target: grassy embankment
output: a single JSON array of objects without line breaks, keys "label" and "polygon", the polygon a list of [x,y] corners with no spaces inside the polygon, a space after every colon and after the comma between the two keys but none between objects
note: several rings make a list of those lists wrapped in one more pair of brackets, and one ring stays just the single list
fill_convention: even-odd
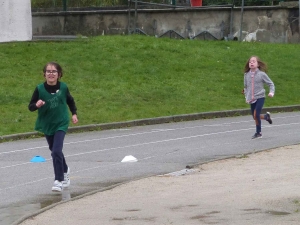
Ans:
[{"label": "grassy embankment", "polygon": [[217,41],[158,39],[153,37],[139,36],[103,36],[66,42],[45,41],[4,43],[0,44],[0,101],[1,107],[0,136],[33,131],[34,124],[37,113],[28,111],[27,107],[35,86],[44,81],[42,70],[45,63],[49,61],[58,61],[65,71],[62,80],[68,84],[71,93],[76,101],[78,109],[79,125],[95,124],[164,116],[223,110],[241,109],[249,107],[244,101],[241,91],[243,87],[243,68],[250,55],[257,55],[268,64],[269,68],[268,74],[276,85],[276,93],[274,99],[267,99],[265,106],[283,106],[299,104],[299,59],[300,45],[292,44],[248,43]]}]

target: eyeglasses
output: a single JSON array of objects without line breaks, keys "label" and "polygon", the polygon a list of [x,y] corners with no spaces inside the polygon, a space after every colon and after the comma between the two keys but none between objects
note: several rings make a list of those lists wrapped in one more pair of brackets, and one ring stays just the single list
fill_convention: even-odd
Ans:
[{"label": "eyeglasses", "polygon": [[52,74],[50,73],[55,74],[59,72],[56,70],[46,70],[47,75],[48,74]]}]

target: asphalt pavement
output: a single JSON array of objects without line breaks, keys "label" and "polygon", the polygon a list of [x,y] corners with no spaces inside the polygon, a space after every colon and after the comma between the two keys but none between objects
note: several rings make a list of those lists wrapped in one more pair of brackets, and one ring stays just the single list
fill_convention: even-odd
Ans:
[{"label": "asphalt pavement", "polygon": [[[0,166],[1,183],[0,224],[16,224],[33,214],[39,212],[63,201],[82,197],[84,195],[111,188],[117,185],[141,178],[178,171],[206,162],[276,147],[294,144],[298,143],[298,129],[300,121],[298,113],[289,111],[298,110],[299,106],[267,108],[265,110],[271,111],[275,124],[271,125],[263,124],[264,142],[254,142],[250,139],[255,129],[251,116],[231,116],[249,114],[249,110],[218,112],[149,119],[119,123],[85,126],[72,128],[66,137],[64,149],[67,161],[71,169],[72,187],[61,194],[55,194],[50,192],[53,181],[53,176],[50,153],[44,138],[29,139],[34,133],[21,134],[2,137],[3,140],[15,140],[11,142],[0,143]],[[134,156],[139,162],[131,164],[120,162],[127,156]],[[29,160],[36,156],[41,156],[45,158],[45,163],[33,163]],[[102,131],[87,132],[101,127]],[[14,174],[14,176],[7,176],[7,174]]]}]

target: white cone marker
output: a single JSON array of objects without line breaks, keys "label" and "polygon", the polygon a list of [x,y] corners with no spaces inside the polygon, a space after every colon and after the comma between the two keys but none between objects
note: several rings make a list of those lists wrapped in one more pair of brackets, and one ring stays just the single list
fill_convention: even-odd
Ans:
[{"label": "white cone marker", "polygon": [[138,161],[134,156],[130,155],[126,156],[125,156],[121,162],[137,162]]}]

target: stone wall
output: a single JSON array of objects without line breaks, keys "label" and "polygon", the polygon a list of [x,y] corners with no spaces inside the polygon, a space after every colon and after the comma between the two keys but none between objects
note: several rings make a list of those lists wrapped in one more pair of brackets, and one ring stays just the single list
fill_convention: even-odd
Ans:
[{"label": "stone wall", "polygon": [[[299,43],[299,15],[298,4],[291,6],[283,6],[245,7],[244,9],[242,26],[241,25],[241,8],[233,8],[229,7],[217,8],[208,8],[204,7],[192,8],[157,9],[153,10],[146,9],[137,11],[117,10],[80,11],[44,13],[33,13],[33,35],[37,36],[42,35],[81,35],[86,36],[105,35],[126,34],[134,32],[160,37],[164,36],[176,38],[219,39],[234,39],[239,40],[241,36],[244,41],[256,41],[278,43]],[[243,31],[240,32],[241,26]]]}]

